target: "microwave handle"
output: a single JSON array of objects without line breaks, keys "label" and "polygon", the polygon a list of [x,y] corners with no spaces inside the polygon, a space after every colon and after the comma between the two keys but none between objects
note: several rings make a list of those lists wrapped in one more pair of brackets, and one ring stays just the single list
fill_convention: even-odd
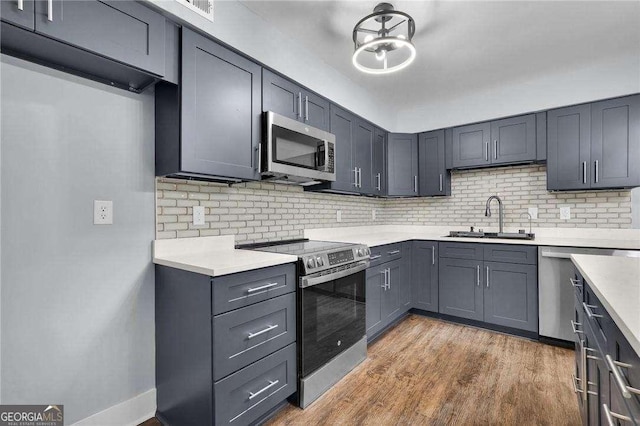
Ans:
[{"label": "microwave handle", "polygon": [[325,155],[324,162],[324,171],[328,172],[329,170],[329,141],[327,140],[323,140],[324,146],[324,157]]}]

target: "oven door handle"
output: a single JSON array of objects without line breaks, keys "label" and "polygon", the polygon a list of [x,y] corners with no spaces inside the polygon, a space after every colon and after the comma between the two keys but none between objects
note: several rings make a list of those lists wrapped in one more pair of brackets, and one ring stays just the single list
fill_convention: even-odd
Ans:
[{"label": "oven door handle", "polygon": [[303,288],[320,284],[324,283],[351,275],[363,271],[369,267],[369,261],[368,260],[357,263],[357,266],[343,270],[334,273],[323,275],[313,275],[302,277],[300,279],[300,288]]}]

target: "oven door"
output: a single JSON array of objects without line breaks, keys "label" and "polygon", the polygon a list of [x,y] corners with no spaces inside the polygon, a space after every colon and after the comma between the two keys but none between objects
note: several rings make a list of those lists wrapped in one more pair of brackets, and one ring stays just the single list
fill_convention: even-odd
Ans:
[{"label": "oven door", "polygon": [[[301,345],[300,364],[301,377],[305,377],[324,365],[343,351],[349,348],[364,337],[366,333],[365,328],[366,315],[365,296],[366,279],[365,272],[368,262],[364,262],[345,275],[343,271],[316,279],[302,278],[300,292]],[[304,286],[305,279],[309,282],[321,280],[326,277],[324,281]],[[331,275],[339,275],[332,279]]]}]

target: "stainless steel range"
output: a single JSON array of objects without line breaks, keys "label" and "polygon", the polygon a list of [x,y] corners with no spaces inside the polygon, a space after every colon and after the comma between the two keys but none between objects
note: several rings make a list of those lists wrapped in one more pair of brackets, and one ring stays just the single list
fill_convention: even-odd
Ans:
[{"label": "stainless steel range", "polygon": [[366,358],[366,338],[365,271],[369,264],[370,249],[364,245],[318,241],[299,240],[251,247],[256,250],[297,255],[299,259],[298,264],[298,319],[297,323],[299,398],[299,405],[303,408],[308,406],[345,375]]}]

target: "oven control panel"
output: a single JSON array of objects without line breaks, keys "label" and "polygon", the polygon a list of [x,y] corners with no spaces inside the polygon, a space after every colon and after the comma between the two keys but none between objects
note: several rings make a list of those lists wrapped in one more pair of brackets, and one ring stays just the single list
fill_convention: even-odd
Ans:
[{"label": "oven control panel", "polygon": [[363,260],[368,259],[370,255],[370,251],[368,247],[364,245],[354,245],[353,247],[340,249],[303,256],[301,262],[306,274],[318,272]]}]

